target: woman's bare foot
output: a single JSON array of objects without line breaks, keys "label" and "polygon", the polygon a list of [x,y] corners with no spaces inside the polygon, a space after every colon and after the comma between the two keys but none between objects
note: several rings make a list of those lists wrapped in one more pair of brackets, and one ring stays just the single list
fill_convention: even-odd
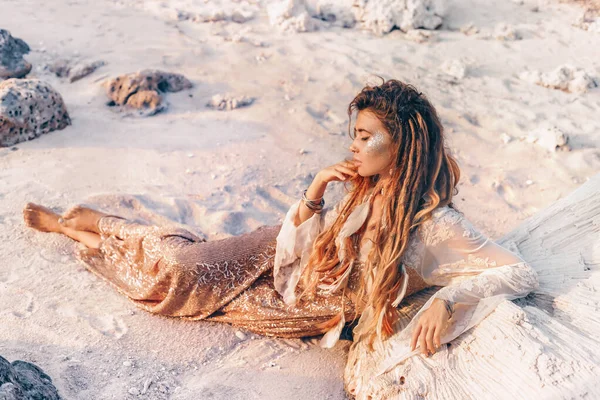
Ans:
[{"label": "woman's bare foot", "polygon": [[62,233],[62,227],[58,221],[60,215],[43,206],[28,202],[23,211],[25,224],[30,227],[43,232],[53,232]]},{"label": "woman's bare foot", "polygon": [[60,224],[64,227],[70,228],[79,231],[87,231],[97,233],[99,233],[98,224],[101,217],[109,215],[83,206],[75,206],[68,210],[62,217]]}]

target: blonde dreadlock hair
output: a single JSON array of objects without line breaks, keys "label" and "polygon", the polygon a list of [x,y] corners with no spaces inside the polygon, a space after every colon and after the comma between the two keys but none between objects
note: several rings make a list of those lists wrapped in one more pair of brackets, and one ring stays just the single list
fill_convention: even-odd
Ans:
[{"label": "blonde dreadlock hair", "polygon": [[[390,181],[383,197],[383,223],[388,226],[386,230],[379,229],[374,239],[375,244],[364,266],[363,277],[369,276],[377,265],[371,289],[368,293],[364,278],[358,286],[357,303],[372,307],[374,311],[370,321],[365,321],[368,333],[367,342],[372,346],[376,338],[385,339],[391,335],[398,318],[397,308],[392,305],[403,278],[400,260],[407,248],[410,233],[424,221],[430,218],[433,210],[446,204],[453,208],[452,199],[458,192],[457,185],[460,178],[460,168],[445,146],[443,128],[435,109],[426,97],[413,86],[394,79],[386,81],[380,77],[383,82],[378,86],[366,85],[348,106],[349,134],[352,139],[351,122],[353,112],[366,110],[377,116],[390,134],[397,151]],[[301,280],[304,290],[300,297],[307,295],[314,296],[320,283],[329,283],[342,275],[358,257],[355,236],[363,233],[364,227],[350,237],[345,239],[346,257],[341,264],[338,258],[338,250],[335,240],[351,211],[357,206],[363,203],[376,183],[379,176],[365,177],[358,175],[349,181],[349,197],[333,224],[317,237]],[[341,320],[340,314],[319,326],[324,330],[334,326]],[[354,319],[362,311],[357,305]]]}]

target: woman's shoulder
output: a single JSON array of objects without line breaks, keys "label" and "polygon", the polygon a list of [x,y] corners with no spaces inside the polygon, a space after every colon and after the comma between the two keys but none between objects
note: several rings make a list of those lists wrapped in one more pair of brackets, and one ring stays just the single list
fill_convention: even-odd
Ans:
[{"label": "woman's shoulder", "polygon": [[421,240],[425,242],[431,237],[432,233],[441,229],[444,229],[457,224],[461,223],[464,218],[464,214],[460,211],[449,205],[444,205],[436,208],[431,212],[430,217],[421,223],[419,227],[420,235]]}]

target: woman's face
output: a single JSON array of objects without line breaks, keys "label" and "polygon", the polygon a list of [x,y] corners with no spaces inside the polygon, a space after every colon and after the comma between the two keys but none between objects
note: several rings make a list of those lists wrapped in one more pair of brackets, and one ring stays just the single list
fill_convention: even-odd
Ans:
[{"label": "woman's face", "polygon": [[391,136],[377,116],[368,110],[362,110],[358,112],[353,134],[354,139],[349,149],[354,153],[354,160],[358,161],[358,174],[364,177],[372,176],[378,174],[382,177],[387,177],[394,161],[394,147]]}]

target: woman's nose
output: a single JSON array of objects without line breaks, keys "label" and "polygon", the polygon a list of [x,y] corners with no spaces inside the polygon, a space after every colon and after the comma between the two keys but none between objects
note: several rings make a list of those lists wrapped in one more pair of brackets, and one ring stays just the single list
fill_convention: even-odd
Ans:
[{"label": "woman's nose", "polygon": [[352,142],[349,148],[349,149],[352,153],[356,153],[357,152],[357,148],[354,146],[354,142]]}]

